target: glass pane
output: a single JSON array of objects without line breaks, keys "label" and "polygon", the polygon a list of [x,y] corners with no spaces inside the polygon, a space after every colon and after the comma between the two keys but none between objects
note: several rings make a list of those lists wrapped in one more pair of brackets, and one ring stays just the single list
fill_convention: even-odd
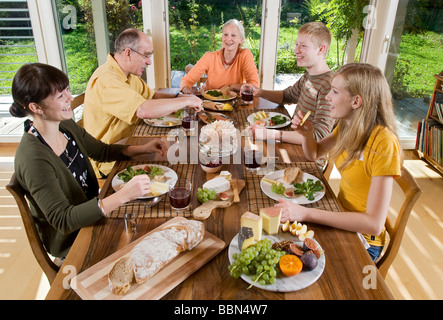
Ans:
[{"label": "glass pane", "polygon": [[401,140],[410,142],[407,147],[414,148],[418,122],[426,116],[435,83],[434,74],[439,74],[443,69],[443,27],[441,18],[443,8],[441,4],[434,1],[400,0],[398,8],[385,72],[386,78],[390,82],[395,104],[395,110],[398,120],[398,129]]},{"label": "glass pane", "polygon": [[221,49],[221,28],[224,23],[231,19],[236,19],[243,22],[245,30],[245,39],[243,47],[250,49],[253,54],[257,69],[259,58],[261,28],[262,0],[236,0],[232,1],[220,0],[188,0],[184,1],[178,0],[171,0],[169,3],[169,17],[171,68],[172,87],[177,88],[180,86],[180,81],[184,74],[185,67],[189,64],[195,64],[203,55],[206,51],[215,51]]},{"label": "glass pane", "polygon": [[333,37],[327,60],[328,65],[331,69],[335,69],[348,62],[358,62],[360,58],[361,46],[364,33],[364,23],[368,13],[368,8],[369,0],[350,1],[305,0],[301,1],[282,0],[282,6],[280,20],[279,38],[275,90],[281,90],[295,83],[301,76],[305,72],[305,68],[298,67],[294,51],[298,30],[300,26],[308,22],[315,21],[323,21],[331,31]]},{"label": "glass pane", "polygon": [[[56,0],[57,10],[63,43],[63,47],[66,61],[67,71],[70,81],[71,93],[76,94],[84,92],[89,78],[98,66],[97,54],[92,7],[91,0]],[[130,27],[135,27],[142,31],[142,20],[141,1],[122,1],[106,0],[106,12],[107,24],[106,29],[108,30],[110,50],[112,52],[114,48],[113,45],[116,38],[123,30]]]},{"label": "glass pane", "polygon": [[[0,101],[1,112],[7,112],[12,101],[9,96],[11,93],[12,80],[16,72],[23,64],[38,61],[29,13],[26,1],[2,1],[0,4],[0,95],[5,95]],[[3,107],[3,101],[5,104]]]}]

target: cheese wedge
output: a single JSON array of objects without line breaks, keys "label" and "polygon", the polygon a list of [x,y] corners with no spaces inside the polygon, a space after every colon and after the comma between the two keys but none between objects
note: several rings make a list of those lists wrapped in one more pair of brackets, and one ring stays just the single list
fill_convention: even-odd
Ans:
[{"label": "cheese wedge", "polygon": [[260,241],[262,236],[262,217],[259,216],[250,212],[246,212],[242,215],[241,220],[241,227],[247,227],[252,228],[254,235],[254,240],[256,241]]},{"label": "cheese wedge", "polygon": [[153,196],[157,196],[165,193],[169,191],[169,188],[167,184],[160,182],[156,181],[153,183],[151,183],[150,188],[150,192]]},{"label": "cheese wedge", "polygon": [[230,189],[230,183],[226,178],[221,176],[218,176],[210,180],[203,184],[203,189],[205,188],[210,189],[216,191],[216,193],[219,193],[224,192]]},{"label": "cheese wedge", "polygon": [[240,230],[238,237],[238,242],[239,248],[242,252],[244,250],[255,243],[253,229],[249,227],[241,227]]},{"label": "cheese wedge", "polygon": [[263,230],[267,232],[269,235],[278,234],[279,230],[282,210],[282,208],[274,207],[266,207],[268,208],[264,208],[260,209],[260,216],[262,217],[263,223]]}]

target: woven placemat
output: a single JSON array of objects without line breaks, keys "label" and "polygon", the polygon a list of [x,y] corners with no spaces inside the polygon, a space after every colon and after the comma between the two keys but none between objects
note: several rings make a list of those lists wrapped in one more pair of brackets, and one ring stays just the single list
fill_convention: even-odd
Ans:
[{"label": "woven placemat", "polygon": [[174,128],[181,128],[181,126],[171,127],[157,127],[149,125],[142,120],[144,119],[139,119],[136,124],[132,135],[136,137],[155,137],[168,136],[169,131]]},{"label": "woven placemat", "polygon": [[[278,202],[270,198],[261,190],[260,183],[263,175],[259,175],[254,172],[250,172],[244,167],[244,171],[246,183],[246,188],[248,203],[248,211],[258,214],[261,207],[262,208],[274,206]],[[325,190],[325,196],[320,200],[313,203],[303,205],[303,206],[331,211],[340,211],[338,206],[334,198],[334,196],[327,187]],[[292,166],[297,166],[303,171],[321,179],[322,177],[321,169],[317,166],[315,162],[299,162],[291,164],[278,164],[276,170],[280,170]]]},{"label": "woven placemat", "polygon": [[[170,207],[169,195],[165,194],[161,196],[161,200],[155,205],[151,207],[146,206],[144,200],[135,200],[127,203],[111,212],[110,218],[123,218],[126,213],[136,213],[139,218],[166,218],[179,216],[188,217],[192,217],[192,208],[180,214],[173,212]],[[196,167],[196,164],[176,164],[172,165],[165,161],[163,162],[151,162],[151,163],[169,167],[177,173],[178,179],[188,179],[193,181]],[[126,161],[120,163],[117,173],[125,169],[129,166],[134,166],[141,163]],[[114,192],[111,187],[106,196],[108,196]]]},{"label": "woven placemat", "polygon": [[[261,111],[270,112],[274,112],[283,114],[288,116],[289,118],[289,115],[286,109],[282,106],[278,106],[277,108],[271,110],[267,109],[239,109],[236,111],[237,119],[239,126],[239,130],[242,131],[250,125],[247,119],[250,114]],[[277,130],[290,131],[292,130],[290,125],[286,126],[286,127]]]}]

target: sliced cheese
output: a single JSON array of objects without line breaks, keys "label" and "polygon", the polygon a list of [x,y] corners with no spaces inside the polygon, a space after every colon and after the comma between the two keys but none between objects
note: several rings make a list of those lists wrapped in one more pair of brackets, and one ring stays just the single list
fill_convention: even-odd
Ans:
[{"label": "sliced cheese", "polygon": [[262,217],[257,215],[250,212],[246,212],[242,215],[241,220],[241,227],[247,227],[252,228],[254,235],[254,240],[256,241],[260,241],[262,236]]},{"label": "sliced cheese", "polygon": [[240,230],[238,237],[238,242],[239,248],[241,251],[244,250],[255,243],[253,229],[249,227],[241,227]]},{"label": "sliced cheese", "polygon": [[169,191],[169,188],[167,184],[158,181],[154,181],[156,182],[150,184],[150,193],[155,196],[157,196],[165,193]]},{"label": "sliced cheese", "polygon": [[268,208],[264,208],[260,209],[260,215],[263,221],[263,230],[267,232],[269,235],[278,234],[279,230],[282,210],[282,208],[274,207],[266,207]]},{"label": "sliced cheese", "polygon": [[224,192],[230,189],[230,182],[224,177],[218,176],[208,181],[204,184],[203,185],[203,189],[205,188],[210,189],[216,191],[216,193]]},{"label": "sliced cheese", "polygon": [[219,175],[220,177],[224,177],[226,180],[230,181],[232,178],[232,174],[228,171],[221,171]]}]

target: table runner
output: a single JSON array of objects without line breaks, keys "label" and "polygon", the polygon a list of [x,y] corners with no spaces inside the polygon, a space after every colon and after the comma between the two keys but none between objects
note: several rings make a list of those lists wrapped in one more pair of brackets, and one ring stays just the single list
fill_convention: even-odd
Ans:
[{"label": "table runner", "polygon": [[[168,194],[161,195],[161,200],[155,205],[151,207],[144,206],[145,201],[141,200],[137,200],[131,201],[119,207],[111,212],[110,218],[123,218],[126,213],[136,213],[139,218],[154,218],[175,217],[179,215],[175,213],[171,211]],[[161,162],[150,162],[150,163],[169,167],[177,173],[178,179],[188,179],[192,181],[194,180],[194,176],[196,164],[176,164],[172,165],[166,161]],[[119,166],[117,172],[125,169],[129,166],[134,166],[140,164],[140,163],[128,161],[122,161]],[[192,207],[188,210],[178,216],[188,217],[192,217]],[[106,195],[107,197],[114,192],[111,186]]]},{"label": "table runner", "polygon": [[[248,204],[248,211],[258,214],[260,208],[270,207],[279,202],[270,198],[261,190],[260,183],[263,175],[258,175],[254,172],[250,172],[244,167],[244,171],[246,183],[246,188]],[[317,208],[330,211],[340,211],[338,206],[334,198],[335,197],[328,188],[325,188],[325,196],[317,202],[303,205],[304,206],[312,208]],[[276,164],[276,170],[280,170],[292,166],[297,166],[303,171],[312,175],[322,180],[322,174],[320,169],[315,162],[299,162],[291,164]]]}]

